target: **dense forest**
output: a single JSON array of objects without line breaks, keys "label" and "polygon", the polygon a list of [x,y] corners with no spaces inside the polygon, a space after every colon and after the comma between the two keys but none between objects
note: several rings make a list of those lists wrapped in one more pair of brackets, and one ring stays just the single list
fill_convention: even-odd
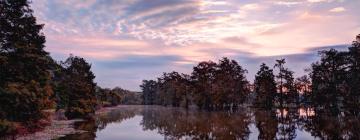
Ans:
[{"label": "dense forest", "polygon": [[80,57],[71,55],[64,61],[58,62],[51,58],[48,52],[44,51],[45,37],[42,31],[44,25],[36,23],[36,18],[35,18],[27,0],[18,0],[14,1],[0,0],[0,100],[0,135],[18,133],[25,133],[38,130],[48,123],[47,114],[43,111],[49,109],[64,110],[66,117],[70,119],[75,118],[85,118],[91,116],[95,111],[103,106],[114,106],[120,104],[140,104],[139,98],[140,94],[125,90],[117,87],[113,89],[105,89],[98,87],[94,81],[95,76],[91,69],[91,65],[84,59]]},{"label": "dense forest", "polygon": [[246,72],[236,61],[225,58],[220,59],[218,63],[211,61],[207,61],[201,62],[193,68],[191,75],[181,74],[177,72],[164,73],[163,75],[155,80],[144,80],[141,86],[143,93],[143,103],[149,105],[181,106],[187,108],[191,105],[195,105],[199,108],[208,110],[231,109],[238,107],[240,105],[249,104],[253,106],[270,109],[276,107],[286,107],[309,106],[328,109],[335,111],[345,107],[358,113],[360,102],[360,36],[359,34],[349,47],[347,51],[338,51],[334,49],[326,50],[319,52],[320,59],[311,64],[310,68],[305,71],[309,74],[296,78],[294,76],[294,72],[287,68],[285,59],[276,60],[275,65],[272,67],[263,63],[255,76],[255,79],[252,85],[245,77]]}]

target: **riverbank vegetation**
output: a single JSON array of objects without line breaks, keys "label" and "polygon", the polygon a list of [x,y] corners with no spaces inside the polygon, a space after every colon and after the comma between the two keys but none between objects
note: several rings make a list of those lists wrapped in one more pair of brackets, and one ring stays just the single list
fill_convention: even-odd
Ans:
[{"label": "riverbank vegetation", "polygon": [[224,58],[217,63],[210,61],[198,63],[191,75],[181,74],[177,72],[165,73],[156,81],[152,80],[144,80],[141,86],[143,90],[143,98],[144,104],[170,105],[178,107],[178,106],[189,107],[190,104],[196,104],[199,108],[206,109],[220,109],[234,107],[244,102],[246,95],[248,95],[250,91],[248,82],[245,77],[246,70],[244,70],[236,61]]},{"label": "riverbank vegetation", "polygon": [[187,108],[191,105],[195,105],[201,109],[211,110],[235,108],[244,103],[257,107],[270,109],[276,107],[284,107],[311,106],[319,108],[326,108],[325,111],[330,110],[335,111],[345,107],[352,110],[355,114],[359,111],[360,99],[360,35],[358,35],[347,51],[338,51],[334,49],[319,51],[320,60],[311,64],[310,68],[305,71],[309,74],[296,78],[294,76],[294,72],[287,68],[285,59],[276,60],[275,65],[272,67],[262,63],[259,70],[252,85],[245,77],[247,71],[235,61],[225,57],[220,59],[218,63],[211,61],[207,61],[201,62],[193,68],[191,75],[182,74],[175,72],[165,73],[155,80],[144,80],[141,86],[143,93],[143,104],[150,105],[181,106]]},{"label": "riverbank vegetation", "polygon": [[110,92],[106,89],[99,88],[94,81],[95,76],[91,69],[91,65],[83,58],[71,55],[64,61],[57,62],[44,50],[45,46],[45,37],[42,31],[44,25],[36,23],[36,18],[35,18],[27,0],[18,0],[14,1],[0,0],[0,78],[0,136],[8,134],[28,133],[39,130],[49,123],[48,116],[44,110],[50,109],[63,110],[66,117],[70,119],[77,118],[88,118],[98,109],[102,106],[112,106],[128,102],[121,99],[126,98],[131,101],[135,93],[119,88],[114,89]]}]

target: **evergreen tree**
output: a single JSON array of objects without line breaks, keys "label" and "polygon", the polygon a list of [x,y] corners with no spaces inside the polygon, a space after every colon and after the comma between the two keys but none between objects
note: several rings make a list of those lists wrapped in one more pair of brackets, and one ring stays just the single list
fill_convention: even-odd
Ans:
[{"label": "evergreen tree", "polygon": [[43,117],[42,109],[49,108],[53,103],[49,98],[52,94],[52,89],[50,83],[51,75],[48,70],[52,60],[44,49],[45,38],[41,30],[44,26],[36,23],[36,18],[35,18],[27,0],[0,0],[0,81],[0,117],[11,121],[22,122],[26,125],[31,125],[31,122],[35,122]]},{"label": "evergreen tree", "polygon": [[275,69],[277,67],[279,72],[277,76],[276,74],[277,82],[277,87],[279,94],[279,101],[281,106],[283,106],[284,94],[283,89],[284,91],[284,81],[283,81],[285,77],[285,71],[284,64],[286,63],[285,60],[286,59],[278,59],[280,60],[276,60],[276,64],[274,66]]},{"label": "evergreen tree", "polygon": [[255,92],[257,95],[255,102],[258,106],[263,107],[271,107],[273,104],[274,99],[276,95],[276,83],[274,77],[273,70],[271,69],[263,63],[260,67],[260,69],[257,73],[255,77],[254,85],[255,87]]},{"label": "evergreen tree", "polygon": [[64,72],[65,76],[63,80],[63,84],[66,84],[64,92],[65,96],[69,102],[66,106],[66,116],[69,118],[76,118],[87,117],[95,112],[96,101],[95,90],[96,85],[93,81],[95,77],[91,70],[91,65],[86,62],[83,58],[71,56],[62,64],[65,69]]},{"label": "evergreen tree", "polygon": [[297,101],[297,97],[298,97],[295,87],[295,83],[293,75],[294,72],[293,72],[287,68],[284,67],[285,63],[286,63],[285,59],[276,60],[276,62],[277,62],[274,67],[277,67],[279,72],[277,76],[276,74],[277,82],[277,89],[279,93],[279,98],[280,106],[284,106],[283,105],[284,102],[289,103],[293,103]]}]

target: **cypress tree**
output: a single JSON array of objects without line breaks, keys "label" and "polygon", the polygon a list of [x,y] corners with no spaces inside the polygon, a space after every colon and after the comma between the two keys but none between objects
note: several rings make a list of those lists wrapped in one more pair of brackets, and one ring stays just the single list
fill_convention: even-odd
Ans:
[{"label": "cypress tree", "polygon": [[271,107],[274,99],[276,95],[276,86],[275,77],[273,73],[273,70],[271,69],[263,63],[260,67],[260,69],[257,73],[255,77],[254,85],[255,87],[255,92],[257,95],[256,99],[255,100],[256,105],[262,107]]}]

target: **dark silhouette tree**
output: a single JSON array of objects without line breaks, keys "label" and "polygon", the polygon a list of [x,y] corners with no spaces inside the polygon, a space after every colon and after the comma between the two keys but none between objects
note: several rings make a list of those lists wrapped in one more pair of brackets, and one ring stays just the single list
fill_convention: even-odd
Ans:
[{"label": "dark silhouette tree", "polygon": [[194,83],[194,98],[195,102],[199,108],[206,109],[210,109],[212,104],[213,99],[212,99],[214,92],[213,88],[214,88],[213,84],[215,81],[215,79],[216,63],[212,62],[213,61],[210,61],[206,62],[201,62],[195,67],[193,69],[191,76]]},{"label": "dark silhouette tree", "polygon": [[246,70],[241,67],[236,61],[228,59],[229,58],[224,58],[220,60],[218,64],[211,61],[205,62],[201,62],[194,68],[191,76],[193,88],[194,99],[199,108],[206,109],[219,109],[230,108],[235,107],[244,102],[245,99],[249,92],[248,83],[245,76]]},{"label": "dark silhouette tree", "polygon": [[298,102],[298,94],[295,87],[295,81],[293,75],[294,72],[293,72],[286,68],[284,71],[284,77],[285,83],[283,83],[283,85],[285,92],[284,92],[287,104],[292,104],[290,103],[297,104]]},{"label": "dark silhouette tree", "polygon": [[293,72],[287,68],[284,67],[285,62],[286,63],[285,59],[276,60],[276,62],[277,62],[274,67],[277,68],[279,72],[277,76],[276,74],[277,82],[277,89],[279,93],[278,92],[278,97],[280,104],[282,107],[285,101],[287,106],[290,103],[295,103],[297,100],[298,95],[296,91],[294,78],[293,75],[294,72]]},{"label": "dark silhouette tree", "polygon": [[260,69],[257,73],[255,77],[254,85],[255,89],[255,93],[257,94],[255,101],[255,104],[260,107],[265,107],[270,108],[273,106],[273,102],[276,95],[276,84],[273,72],[272,68],[271,70],[265,63],[261,64]]},{"label": "dark silhouette tree", "polygon": [[193,85],[193,81],[191,81],[191,76],[186,74],[182,74],[181,78],[178,84],[177,88],[182,94],[182,98],[180,104],[180,106],[187,108],[190,106],[193,101],[192,94],[193,96],[193,89],[194,89]]},{"label": "dark silhouette tree", "polygon": [[225,57],[225,58],[220,59],[218,64],[216,65],[215,78],[213,91],[214,93],[212,98],[214,107],[220,109],[224,108],[235,107],[244,102],[246,97],[249,93],[248,84],[249,84],[247,80],[246,79],[245,74],[248,72],[240,66],[235,60],[231,60]]},{"label": "dark silhouette tree", "polygon": [[245,98],[249,93],[249,83],[246,79],[245,74],[247,71],[240,66],[236,61],[224,58],[217,64],[211,61],[199,63],[194,69],[192,75],[180,74],[176,72],[164,73],[156,82],[151,80],[150,81],[144,80],[141,86],[143,93],[144,104],[150,104],[167,105],[187,107],[194,102],[200,109],[218,109],[233,108],[244,102]]},{"label": "dark silhouette tree", "polygon": [[285,77],[285,71],[284,64],[286,63],[285,60],[286,59],[278,59],[280,60],[276,60],[276,65],[275,63],[274,68],[278,68],[279,73],[278,74],[277,76],[276,74],[277,82],[277,87],[279,94],[279,101],[281,106],[283,106],[284,95],[283,90],[284,88],[283,81]]},{"label": "dark silhouette tree", "polygon": [[157,82],[153,80],[143,80],[142,85],[140,85],[140,86],[142,90],[142,92],[143,104],[147,105],[151,105],[155,104],[155,102],[157,95],[156,96],[157,88]]},{"label": "dark silhouette tree", "polygon": [[312,64],[312,70],[311,74],[313,93],[313,99],[316,100],[316,104],[327,107],[336,108],[341,102],[339,95],[344,95],[347,90],[348,86],[346,85],[347,73],[348,65],[346,60],[347,56],[347,52],[340,52],[334,49],[331,49],[327,51],[323,51],[319,52],[321,57],[320,61]]}]

